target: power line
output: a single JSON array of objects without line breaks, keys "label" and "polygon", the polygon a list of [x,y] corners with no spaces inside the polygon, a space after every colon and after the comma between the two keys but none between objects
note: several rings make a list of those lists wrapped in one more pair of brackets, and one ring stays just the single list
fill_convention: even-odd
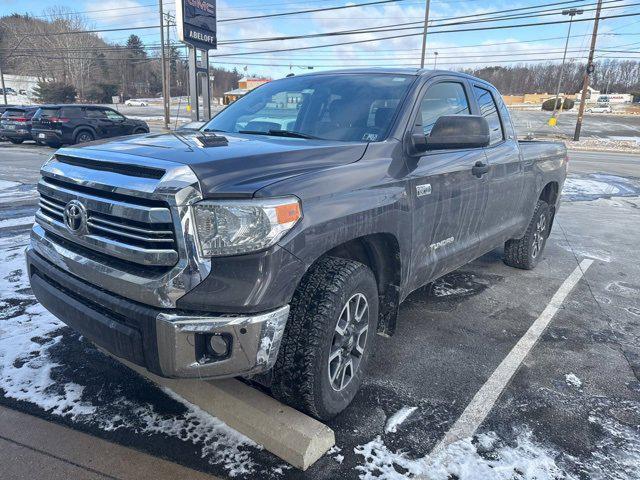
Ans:
[{"label": "power line", "polygon": [[356,8],[367,6],[402,2],[403,0],[377,0],[372,2],[339,6],[333,7],[326,7],[313,9],[293,11],[251,16],[218,20],[219,23],[230,22],[241,20],[248,20],[265,18],[269,18],[309,13]]},{"label": "power line", "polygon": [[[392,24],[373,27],[334,31],[314,34],[296,35],[273,37],[263,37],[228,40],[219,43],[221,45],[230,45],[238,43],[257,43],[275,41],[291,40],[360,34],[407,30],[422,29],[422,22],[408,22],[404,23]],[[513,19],[532,18],[545,15],[537,13],[533,14],[517,16],[509,15],[500,17],[482,18],[475,20],[436,24],[430,23],[430,28],[453,26]],[[470,15],[458,17],[450,17],[439,21],[445,21],[478,16]],[[640,3],[622,5],[620,6],[611,6],[602,8],[619,8],[640,5]],[[546,15],[554,15],[558,14],[557,9],[547,9],[540,12],[554,12]],[[482,15],[510,12],[514,10],[509,9],[500,11],[487,13]],[[621,0],[610,0],[602,3],[617,2]],[[591,11],[596,9],[583,9],[586,11]],[[567,23],[565,21],[552,23]],[[559,2],[562,3],[576,3],[574,2]],[[454,31],[463,31],[461,30],[451,30]],[[417,25],[412,27],[408,25]],[[497,26],[494,28],[501,28]]]}]

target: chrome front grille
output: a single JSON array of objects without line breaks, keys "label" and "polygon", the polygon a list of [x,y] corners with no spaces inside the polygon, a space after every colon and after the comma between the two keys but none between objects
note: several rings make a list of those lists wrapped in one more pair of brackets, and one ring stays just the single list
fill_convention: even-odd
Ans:
[{"label": "chrome front grille", "polygon": [[[42,177],[38,185],[41,201],[32,233],[30,249],[62,270],[99,288],[141,303],[162,308],[175,308],[177,300],[204,280],[211,270],[211,260],[201,256],[195,234],[192,205],[203,198],[198,180],[191,168],[176,162],[139,156],[127,152],[126,148],[100,149],[70,147],[61,149],[41,169]],[[80,207],[82,228],[76,230],[71,206]]]},{"label": "chrome front grille", "polygon": [[[74,183],[57,178],[43,176],[38,186],[40,197],[40,208],[36,215],[37,222],[46,230],[63,237],[70,241],[112,256],[139,264],[153,266],[174,266],[178,260],[178,251],[171,211],[166,203],[142,197],[138,198]],[[81,235],[76,235],[68,230],[64,222],[64,208],[72,200],[79,200],[86,209],[86,231]]]}]

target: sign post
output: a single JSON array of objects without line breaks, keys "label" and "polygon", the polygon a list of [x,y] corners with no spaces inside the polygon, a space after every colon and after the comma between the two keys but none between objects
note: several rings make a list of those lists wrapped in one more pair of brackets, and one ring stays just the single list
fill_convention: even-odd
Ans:
[{"label": "sign post", "polygon": [[[203,120],[208,121],[211,117],[210,86],[208,50],[217,48],[217,29],[216,6],[215,0],[176,0],[176,21],[179,40],[188,45],[189,82],[191,102],[191,114],[192,120],[197,121]],[[200,111],[199,99],[201,95],[203,99],[203,112]]]}]

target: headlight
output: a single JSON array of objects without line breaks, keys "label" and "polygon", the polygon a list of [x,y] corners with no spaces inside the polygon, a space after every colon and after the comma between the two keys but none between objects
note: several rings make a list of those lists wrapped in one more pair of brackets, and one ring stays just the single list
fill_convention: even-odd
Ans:
[{"label": "headlight", "polygon": [[194,205],[195,220],[198,238],[202,255],[206,257],[241,254],[255,251],[269,247],[276,242],[295,225],[302,215],[300,203],[295,196],[275,199],[269,199],[214,201],[203,201]]}]

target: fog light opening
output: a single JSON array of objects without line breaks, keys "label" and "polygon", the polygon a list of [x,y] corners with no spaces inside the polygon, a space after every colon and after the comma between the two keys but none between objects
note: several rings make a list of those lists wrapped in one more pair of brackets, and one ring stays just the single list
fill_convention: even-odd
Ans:
[{"label": "fog light opening", "polygon": [[207,352],[215,358],[223,358],[229,355],[230,349],[230,338],[219,334],[211,334],[207,336],[206,342]]}]

